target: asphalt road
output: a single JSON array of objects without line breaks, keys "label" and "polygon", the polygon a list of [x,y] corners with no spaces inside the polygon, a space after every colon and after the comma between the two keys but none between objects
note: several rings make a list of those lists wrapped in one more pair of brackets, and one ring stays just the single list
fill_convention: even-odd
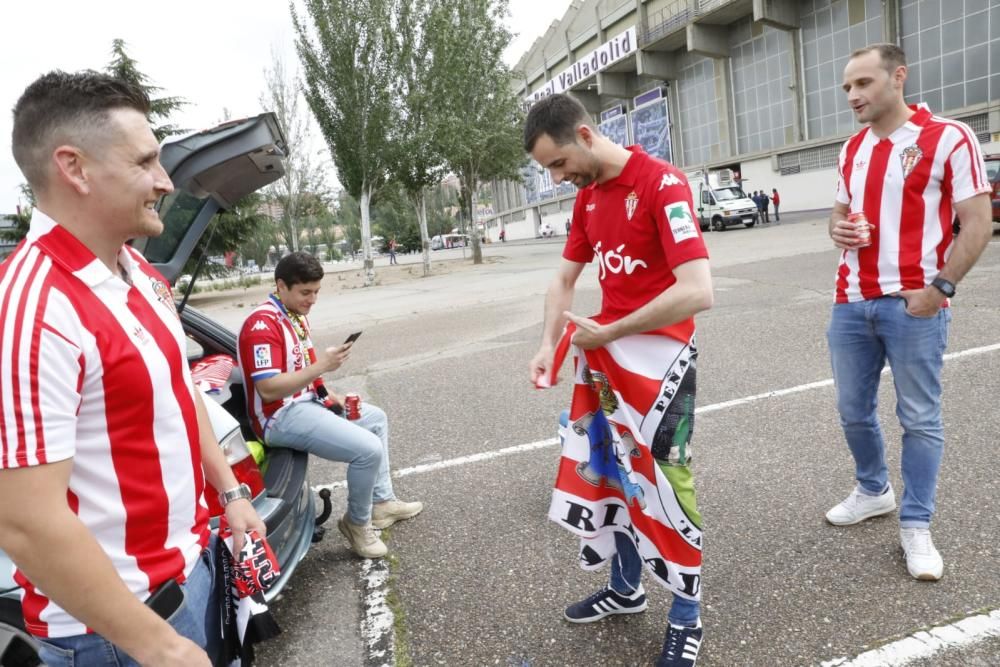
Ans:
[{"label": "asphalt road", "polygon": [[[945,559],[945,577],[938,583],[915,582],[905,573],[895,518],[881,518],[848,529],[828,526],[822,516],[853,487],[852,463],[838,426],[830,385],[757,400],[699,415],[693,443],[700,504],[706,524],[703,614],[706,634],[699,665],[809,665],[854,655],[916,631],[1000,606],[1000,501],[997,497],[996,435],[1000,429],[1000,413],[992,407],[1000,385],[1000,351],[982,351],[947,361],[944,373],[947,446],[933,536]],[[523,452],[397,478],[398,496],[425,501],[424,514],[387,532],[392,557],[388,601],[395,612],[393,653],[370,654],[361,562],[351,556],[332,522],[326,539],[312,550],[273,609],[285,633],[258,649],[260,665],[373,665],[377,664],[478,666],[647,665],[659,652],[670,594],[650,583],[648,612],[581,627],[562,621],[562,608],[603,585],[607,573],[585,573],[576,566],[577,539],[545,518],[559,449],[544,446]],[[568,405],[569,383],[544,392],[530,388],[526,368],[539,340],[543,294],[558,262],[561,239],[531,244],[486,246],[487,264],[447,275],[321,298],[311,318],[319,345],[337,344],[350,330],[365,329],[346,368],[328,380],[340,390],[356,390],[390,415],[392,465],[399,470],[553,438],[559,411]],[[799,222],[708,234],[716,291],[716,307],[698,318],[700,407],[829,379],[826,333],[836,259],[820,220]],[[960,287],[948,351],[959,352],[1000,343],[1000,234]],[[890,377],[885,376],[880,399],[893,483],[899,491],[899,436]],[[994,641],[940,658],[947,665],[1000,663],[1000,643]],[[576,311],[595,312],[599,301],[594,272],[589,268],[579,282]],[[317,486],[343,480],[345,465],[315,461],[309,476]],[[239,311],[216,304],[217,316],[236,325]],[[345,493],[338,488],[334,500],[342,513]]]}]

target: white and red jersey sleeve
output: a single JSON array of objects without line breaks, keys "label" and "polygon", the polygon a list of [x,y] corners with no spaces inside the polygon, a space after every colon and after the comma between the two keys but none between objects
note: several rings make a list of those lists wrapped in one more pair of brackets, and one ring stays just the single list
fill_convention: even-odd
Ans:
[{"label": "white and red jersey sleeve", "polygon": [[708,258],[708,252],[695,214],[691,190],[684,174],[671,165],[665,163],[657,176],[659,182],[652,194],[653,201],[652,214],[658,229],[660,241],[668,268],[672,271],[677,267],[691,260]]},{"label": "white and red jersey sleeve", "polygon": [[295,372],[302,369],[307,365],[304,348],[285,316],[272,301],[268,300],[256,308],[245,321],[238,336],[238,359],[245,381],[247,409],[253,430],[259,438],[264,439],[268,422],[281,408],[293,401],[310,398],[314,395],[310,389],[304,389],[272,401],[264,401],[257,390],[258,382],[282,373]]}]

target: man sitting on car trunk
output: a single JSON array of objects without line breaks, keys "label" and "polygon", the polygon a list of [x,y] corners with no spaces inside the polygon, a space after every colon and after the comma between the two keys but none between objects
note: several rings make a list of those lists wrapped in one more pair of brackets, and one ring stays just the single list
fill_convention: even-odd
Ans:
[{"label": "man sitting on car trunk", "polygon": [[386,555],[387,549],[372,528],[383,528],[418,514],[424,508],[420,502],[401,502],[395,498],[389,472],[388,449],[389,422],[383,410],[368,403],[362,404],[359,419],[349,421],[343,413],[343,401],[328,393],[322,383],[322,373],[336,371],[349,357],[352,342],[318,351],[313,345],[306,317],[317,300],[324,272],[319,260],[304,252],[294,252],[280,260],[274,271],[276,290],[244,322],[238,337],[238,356],[246,383],[247,409],[255,434],[269,446],[285,447],[315,454],[328,460],[347,463],[348,508],[337,524],[355,553],[364,558],[376,558]]}]

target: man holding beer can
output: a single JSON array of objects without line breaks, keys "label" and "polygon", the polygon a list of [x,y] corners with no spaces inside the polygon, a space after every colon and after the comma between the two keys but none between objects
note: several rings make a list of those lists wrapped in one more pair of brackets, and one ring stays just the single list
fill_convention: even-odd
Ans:
[{"label": "man holding beer can", "polygon": [[362,404],[357,394],[349,394],[346,404],[326,389],[321,375],[335,371],[348,359],[353,340],[320,351],[313,346],[307,316],[318,297],[324,272],[320,262],[306,252],[294,252],[281,259],[274,270],[276,289],[245,321],[238,336],[239,363],[245,378],[247,409],[255,433],[266,445],[306,451],[328,460],[347,463],[348,507],[337,526],[356,554],[367,559],[385,556],[387,548],[374,531],[417,515],[424,508],[421,502],[402,502],[395,497],[389,471],[388,446],[389,427],[386,412],[369,403]]},{"label": "man holding beer can", "polygon": [[[907,70],[903,51],[893,44],[876,44],[853,52],[844,70],[843,90],[858,121],[866,126],[846,142],[839,155],[839,184],[828,230],[835,246],[843,250],[836,278],[836,295],[828,335],[841,424],[856,465],[856,486],[846,499],[825,514],[831,525],[846,526],[896,510],[896,499],[888,478],[884,443],[877,413],[877,396],[881,372],[887,360],[892,370],[897,397],[897,412],[903,431],[901,464],[904,489],[900,506],[900,538],[909,574],[919,580],[937,580],[943,575],[943,559],[933,543],[929,528],[934,511],[938,476],[944,443],[941,410],[941,373],[951,314],[949,299],[955,294],[956,286],[979,257],[991,235],[990,187],[980,146],[973,132],[963,123],[934,116],[926,107],[907,106],[903,99]],[[956,240],[951,231],[956,213],[962,224],[962,233]]]}]

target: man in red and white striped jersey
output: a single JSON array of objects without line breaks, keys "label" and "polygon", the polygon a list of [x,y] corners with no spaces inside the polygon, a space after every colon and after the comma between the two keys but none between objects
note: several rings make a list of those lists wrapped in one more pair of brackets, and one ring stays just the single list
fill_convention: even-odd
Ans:
[{"label": "man in red and white striped jersey", "polygon": [[[877,413],[877,395],[881,371],[887,360],[892,370],[897,397],[897,414],[903,429],[901,466],[904,491],[900,507],[900,537],[910,575],[921,580],[939,580],[944,563],[929,534],[944,442],[941,414],[941,372],[951,316],[949,302],[959,282],[975,263],[992,234],[985,164],[976,137],[965,124],[935,116],[925,107],[907,107],[903,95],[907,71],[903,50],[892,44],[878,44],[852,52],[844,73],[843,87],[856,118],[867,126],[847,141],[840,154],[838,187],[829,230],[835,245],[843,250],[836,279],[836,298],[828,334],[841,423],[856,465],[857,486],[845,500],[827,512],[826,519],[834,525],[851,525],[896,509],[895,495],[889,483],[884,443]],[[962,233],[954,239],[951,226],[956,213],[962,224]],[[853,219],[862,212],[868,223]]]},{"label": "man in red and white striped jersey", "polygon": [[[220,450],[186,364],[185,336],[164,279],[125,242],[134,237],[160,234],[163,228],[153,205],[174,187],[159,162],[159,147],[148,125],[149,100],[139,87],[102,74],[50,72],[29,85],[14,109],[13,154],[38,201],[27,237],[0,267],[0,546],[16,564],[26,628],[40,640],[41,659],[48,665],[87,664],[208,665],[219,643],[218,604],[203,489],[206,479],[221,490],[239,487]],[[225,513],[236,534],[265,527],[246,498],[227,504]],[[142,604],[158,591],[154,605]]]}]

